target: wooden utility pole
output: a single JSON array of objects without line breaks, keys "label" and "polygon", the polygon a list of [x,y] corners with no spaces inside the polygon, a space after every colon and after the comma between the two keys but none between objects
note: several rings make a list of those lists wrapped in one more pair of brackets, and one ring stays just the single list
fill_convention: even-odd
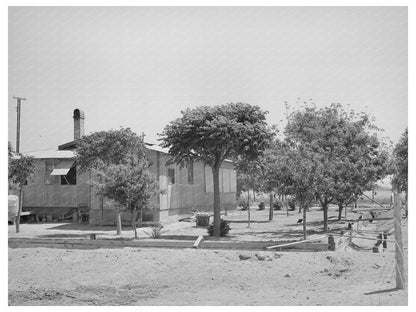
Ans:
[{"label": "wooden utility pole", "polygon": [[21,102],[22,100],[26,100],[26,98],[18,97],[12,97],[17,100],[17,122],[16,141],[16,152],[17,154],[20,153],[20,122],[21,106]]},{"label": "wooden utility pole", "polygon": [[394,193],[394,218],[395,248],[396,270],[396,289],[404,289],[405,285],[404,260],[404,252],[402,239],[401,222],[402,219],[401,214],[401,201],[399,193]]}]

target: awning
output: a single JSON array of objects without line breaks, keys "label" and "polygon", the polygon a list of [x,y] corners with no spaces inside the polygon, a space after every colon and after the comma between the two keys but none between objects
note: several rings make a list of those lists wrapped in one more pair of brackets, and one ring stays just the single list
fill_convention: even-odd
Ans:
[{"label": "awning", "polygon": [[74,160],[67,160],[59,162],[55,169],[54,168],[50,175],[54,176],[57,175],[67,175],[70,169],[74,163]]}]

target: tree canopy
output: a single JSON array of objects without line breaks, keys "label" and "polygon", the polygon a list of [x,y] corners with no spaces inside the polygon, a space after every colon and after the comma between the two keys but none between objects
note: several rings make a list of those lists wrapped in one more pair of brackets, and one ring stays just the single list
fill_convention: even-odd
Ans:
[{"label": "tree canopy", "polygon": [[25,183],[33,178],[37,170],[34,157],[30,156],[26,156],[21,154],[15,154],[9,141],[8,150],[8,183],[10,191],[15,191],[21,189]]},{"label": "tree canopy", "polygon": [[399,141],[396,145],[393,152],[393,175],[392,184],[399,192],[403,191],[407,193],[408,189],[408,130],[407,127],[405,131],[402,135]]},{"label": "tree canopy", "polygon": [[[333,104],[328,107],[318,109],[314,106],[308,106],[289,115],[288,122],[284,132],[285,136],[285,146],[278,147],[281,151],[272,153],[276,159],[270,168],[275,185],[280,183],[299,200],[306,202],[313,199],[310,194],[320,201],[324,214],[324,231],[327,231],[327,215],[328,205],[333,202],[338,203],[341,207],[360,195],[385,175],[388,155],[377,136],[378,129],[368,114],[344,110],[341,104]],[[302,192],[309,195],[302,200]],[[292,162],[295,158],[298,164]]]},{"label": "tree canopy", "polygon": [[171,162],[182,165],[189,161],[200,161],[212,168],[214,183],[214,236],[219,236],[220,230],[219,170],[222,163],[226,158],[235,161],[244,160],[252,161],[258,158],[269,145],[274,135],[271,129],[266,122],[266,113],[257,106],[253,106],[245,103],[230,103],[225,105],[209,106],[202,106],[182,111],[182,116],[168,124],[160,135],[163,147],[169,148],[169,154],[173,156]]},{"label": "tree canopy", "polygon": [[[148,171],[150,164],[146,157],[145,147],[143,140],[128,128],[118,130],[100,131],[83,137],[77,142],[76,159],[82,173],[89,170],[93,173],[94,177],[89,181],[96,189],[97,194],[113,200],[119,205],[132,212],[132,224],[136,236],[135,224],[137,212],[150,206],[150,198],[155,194],[156,182],[153,177]],[[120,212],[117,206],[117,232],[121,234],[121,227]]]},{"label": "tree canopy", "polygon": [[104,168],[109,165],[113,165],[123,163],[127,154],[130,153],[138,155],[140,157],[145,157],[145,149],[141,138],[129,128],[121,128],[118,130],[112,130],[95,132],[89,135],[81,137],[77,142],[76,155],[77,153],[77,163],[80,167],[80,171],[83,172],[93,169]]},{"label": "tree canopy", "polygon": [[23,185],[28,181],[32,180],[37,170],[37,169],[34,157],[14,153],[11,143],[9,141],[8,148],[8,186],[9,192],[18,192],[19,196],[19,205],[17,217],[16,222],[16,233],[20,232],[20,215],[21,211],[22,195]]}]

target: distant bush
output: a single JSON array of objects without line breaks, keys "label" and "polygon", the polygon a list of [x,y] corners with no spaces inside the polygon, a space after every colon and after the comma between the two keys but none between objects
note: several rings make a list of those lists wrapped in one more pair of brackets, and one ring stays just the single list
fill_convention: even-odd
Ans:
[{"label": "distant bush", "polygon": [[238,204],[239,206],[240,208],[241,206],[241,210],[247,210],[249,206],[249,205],[248,201],[244,199],[240,199]]},{"label": "distant bush", "polygon": [[264,202],[260,202],[258,205],[258,209],[260,210],[264,210],[265,209],[265,205]]},{"label": "distant bush", "polygon": [[291,211],[295,210],[296,209],[295,202],[293,199],[289,199],[288,202],[290,212]]},{"label": "distant bush", "polygon": [[273,209],[276,210],[281,210],[283,206],[280,200],[278,200],[274,202],[273,205]]},{"label": "distant bush", "polygon": [[[220,229],[220,236],[225,236],[229,233],[230,229],[229,222],[224,220],[221,220]],[[211,224],[208,228],[208,234],[211,236],[213,236],[213,224]]]}]

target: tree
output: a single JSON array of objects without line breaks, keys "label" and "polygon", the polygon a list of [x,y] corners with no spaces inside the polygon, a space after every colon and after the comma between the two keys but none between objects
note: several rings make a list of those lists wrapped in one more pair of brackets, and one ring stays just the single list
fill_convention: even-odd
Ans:
[{"label": "tree", "polygon": [[169,148],[169,153],[172,157],[171,162],[182,166],[188,161],[200,161],[211,167],[213,174],[214,196],[214,236],[220,237],[220,209],[219,174],[221,165],[226,158],[234,161],[243,160],[251,161],[259,157],[268,146],[275,133],[267,126],[266,117],[267,112],[263,112],[258,106],[254,106],[244,103],[230,103],[225,105],[209,106],[202,106],[192,109],[188,108],[182,112],[182,117],[175,120],[166,126],[161,134],[162,147]]},{"label": "tree", "polygon": [[242,191],[247,191],[247,203],[248,223],[248,227],[250,227],[251,218],[250,209],[250,190],[253,190],[253,194],[261,189],[261,181],[262,181],[260,164],[258,160],[248,162],[243,160],[238,162],[235,166],[237,170],[237,182],[238,188]]},{"label": "tree", "polygon": [[[77,163],[80,167],[80,173],[91,171],[97,175],[98,181],[91,179],[90,183],[97,186],[102,194],[104,191],[103,184],[105,179],[109,181],[116,178],[116,173],[128,168],[132,161],[131,158],[133,154],[138,160],[142,160],[146,158],[145,149],[142,139],[129,128],[122,128],[119,130],[113,130],[96,132],[82,137],[77,141],[76,158]],[[116,205],[116,212],[117,234],[121,235],[121,219],[119,205]],[[139,163],[140,167],[145,163]],[[117,168],[120,164],[121,168]],[[124,182],[128,183],[128,179]]]},{"label": "tree", "polygon": [[396,145],[393,151],[393,175],[392,184],[394,188],[401,192],[406,192],[406,200],[407,202],[408,179],[408,130],[407,127],[405,131],[402,135],[399,141]]},{"label": "tree", "polygon": [[135,237],[137,238],[136,224],[139,216],[141,220],[142,209],[151,207],[151,197],[155,194],[156,184],[154,178],[149,172],[149,163],[146,158],[139,157],[135,154],[129,153],[126,158],[122,163],[109,165],[105,170],[95,170],[98,180],[93,181],[97,190],[97,194],[104,196],[115,201],[115,202],[131,211],[131,222]]},{"label": "tree", "polygon": [[285,132],[290,139],[302,145],[308,145],[319,165],[317,169],[315,196],[320,202],[324,215],[324,231],[328,230],[328,205],[336,200],[341,211],[343,206],[351,200],[355,198],[381,178],[386,169],[387,159],[376,133],[378,129],[368,114],[364,113],[357,114],[353,111],[346,112],[340,104],[331,104],[330,106],[319,109],[315,107],[307,107],[302,111],[293,112]]},{"label": "tree", "polygon": [[15,154],[9,141],[8,150],[8,185],[9,191],[18,191],[19,203],[18,212],[15,224],[16,224],[16,233],[20,233],[20,218],[22,207],[23,191],[23,187],[25,183],[33,178],[37,170],[34,157],[29,156],[25,156],[21,154]]},{"label": "tree", "polygon": [[282,194],[287,195],[291,195],[298,202],[303,213],[302,224],[303,222],[303,233],[304,239],[308,238],[306,225],[307,215],[306,213],[312,201],[315,197],[315,193],[317,182],[317,172],[320,166],[319,161],[314,153],[307,144],[299,144],[287,137],[283,142],[276,141],[272,148],[267,154],[267,174],[269,187],[273,187]]}]

